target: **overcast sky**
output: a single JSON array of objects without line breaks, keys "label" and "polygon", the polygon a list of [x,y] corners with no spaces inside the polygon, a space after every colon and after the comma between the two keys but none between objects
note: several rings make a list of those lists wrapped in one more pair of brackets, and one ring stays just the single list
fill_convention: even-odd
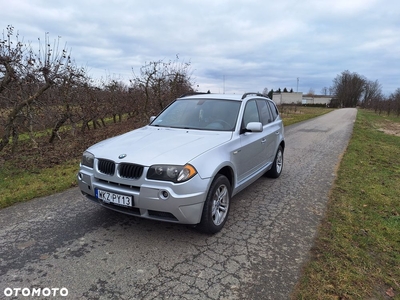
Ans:
[{"label": "overcast sky", "polygon": [[0,25],[3,33],[8,25],[13,25],[25,42],[31,41],[34,48],[38,49],[38,38],[44,39],[46,31],[53,42],[60,35],[62,47],[65,43],[77,65],[86,67],[90,76],[95,79],[110,77],[127,82],[146,62],[162,60],[175,60],[177,53],[181,62],[191,62],[192,76],[199,91],[210,91],[216,93],[242,93],[248,91],[262,92],[266,88],[271,89],[286,88],[305,93],[312,89],[319,95],[324,87],[330,87],[334,78],[346,70],[360,74],[371,80],[380,82],[384,93],[388,95],[400,87],[400,0],[281,0],[277,1],[259,0],[186,0],[127,0],[123,1],[83,0],[54,1],[24,0],[0,1]]}]

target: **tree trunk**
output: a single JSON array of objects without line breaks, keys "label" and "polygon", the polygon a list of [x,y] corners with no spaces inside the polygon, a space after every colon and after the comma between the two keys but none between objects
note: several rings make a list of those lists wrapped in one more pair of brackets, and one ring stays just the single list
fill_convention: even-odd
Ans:
[{"label": "tree trunk", "polygon": [[1,140],[0,145],[0,150],[1,152],[4,148],[4,147],[8,145],[15,119],[16,119],[17,115],[21,112],[23,108],[31,104],[36,100],[49,88],[50,88],[51,84],[50,82],[46,81],[42,88],[41,88],[34,94],[27,99],[23,101],[16,106],[14,108],[9,114],[7,118],[7,121],[5,127],[5,131]]}]

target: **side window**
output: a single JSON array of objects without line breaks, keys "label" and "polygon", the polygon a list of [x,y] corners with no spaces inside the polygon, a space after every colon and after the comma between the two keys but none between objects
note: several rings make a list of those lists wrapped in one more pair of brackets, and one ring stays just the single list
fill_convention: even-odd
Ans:
[{"label": "side window", "polygon": [[252,100],[253,101],[249,101],[246,105],[244,113],[243,118],[242,128],[245,128],[248,123],[251,122],[260,122],[257,106],[256,101]]},{"label": "side window", "polygon": [[261,120],[263,125],[265,125],[273,121],[273,117],[272,116],[268,105],[266,100],[257,100],[257,103],[260,114]]},{"label": "side window", "polygon": [[273,120],[275,120],[279,114],[278,110],[275,104],[271,101],[267,101],[269,105],[272,112],[273,118]]}]

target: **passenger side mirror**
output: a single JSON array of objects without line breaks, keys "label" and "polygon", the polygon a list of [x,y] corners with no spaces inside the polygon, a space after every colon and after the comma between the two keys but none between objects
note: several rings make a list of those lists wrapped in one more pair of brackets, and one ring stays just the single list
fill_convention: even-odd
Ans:
[{"label": "passenger side mirror", "polygon": [[156,116],[151,116],[150,119],[150,123],[151,123],[155,120]]},{"label": "passenger side mirror", "polygon": [[263,131],[263,127],[261,122],[249,122],[246,127],[246,131],[253,132],[261,132]]}]

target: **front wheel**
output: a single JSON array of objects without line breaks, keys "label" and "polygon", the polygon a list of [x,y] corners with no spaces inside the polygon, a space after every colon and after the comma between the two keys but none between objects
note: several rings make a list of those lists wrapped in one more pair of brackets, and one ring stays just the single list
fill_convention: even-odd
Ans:
[{"label": "front wheel", "polygon": [[231,192],[231,188],[229,180],[224,175],[218,174],[214,179],[211,185],[206,198],[203,208],[202,216],[198,228],[202,231],[206,233],[216,233],[220,231],[223,227],[227,219],[229,213]]},{"label": "front wheel", "polygon": [[272,166],[270,170],[268,172],[267,170],[266,176],[273,178],[278,178],[280,175],[282,171],[283,167],[283,148],[280,146],[279,146]]}]

